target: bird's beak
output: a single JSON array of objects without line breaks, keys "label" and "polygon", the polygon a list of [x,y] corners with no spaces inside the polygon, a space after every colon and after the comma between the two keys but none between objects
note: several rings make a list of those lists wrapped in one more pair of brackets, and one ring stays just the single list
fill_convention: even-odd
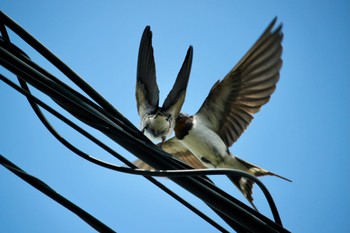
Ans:
[{"label": "bird's beak", "polygon": [[157,115],[164,116],[164,114],[160,111],[159,111],[155,114],[154,118],[157,118],[159,116]]}]

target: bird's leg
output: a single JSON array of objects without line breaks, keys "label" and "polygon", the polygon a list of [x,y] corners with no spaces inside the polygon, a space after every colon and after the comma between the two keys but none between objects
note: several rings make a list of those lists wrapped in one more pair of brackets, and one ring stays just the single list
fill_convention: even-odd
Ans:
[{"label": "bird's leg", "polygon": [[162,148],[164,144],[166,137],[164,135],[162,138],[162,142],[159,144],[160,148]]},{"label": "bird's leg", "polygon": [[144,135],[145,130],[148,128],[148,125],[147,125],[143,127],[141,131]]}]

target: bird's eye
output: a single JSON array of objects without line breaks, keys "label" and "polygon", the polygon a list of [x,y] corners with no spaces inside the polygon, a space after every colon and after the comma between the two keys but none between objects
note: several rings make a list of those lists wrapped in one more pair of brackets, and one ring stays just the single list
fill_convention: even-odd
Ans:
[{"label": "bird's eye", "polygon": [[188,115],[184,113],[180,113],[179,116],[179,118],[184,118],[188,116]]}]

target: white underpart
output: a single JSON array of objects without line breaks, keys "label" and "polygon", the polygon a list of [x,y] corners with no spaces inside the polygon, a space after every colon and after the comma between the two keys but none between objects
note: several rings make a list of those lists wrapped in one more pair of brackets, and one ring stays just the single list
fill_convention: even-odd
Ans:
[{"label": "white underpart", "polygon": [[[188,135],[185,136],[183,140],[179,141],[188,149],[198,158],[203,162],[203,164],[209,168],[231,168],[249,172],[246,166],[242,164],[238,159],[227,150],[227,147],[223,141],[218,134],[213,131],[205,126],[202,122],[198,122],[194,116],[193,126]],[[249,188],[247,185],[248,180],[245,178],[241,178],[239,181],[239,185],[242,192],[244,196],[248,198]],[[210,163],[205,163],[202,158],[206,160],[210,161]]]},{"label": "white underpart", "polygon": [[173,126],[171,121],[168,121],[166,116],[157,115],[146,115],[142,121],[141,122],[141,129],[144,129],[146,126],[145,132],[146,136],[152,139],[159,139],[162,137],[169,137],[172,132]]},{"label": "white underpart", "polygon": [[209,160],[212,164],[204,163],[208,168],[232,168],[247,171],[246,167],[238,161],[236,159],[229,151],[228,153],[227,147],[224,142],[217,133],[213,131],[207,127],[202,123],[197,121],[195,115],[193,121],[193,126],[188,135],[185,136],[183,140],[180,140],[193,154],[203,162],[203,158],[205,160]]},{"label": "white underpart", "polygon": [[197,157],[202,161],[204,160],[209,160],[212,164],[205,163],[206,166],[214,168],[215,167],[221,167],[223,161],[226,160],[229,155],[227,152],[227,147],[219,136],[213,131],[208,128],[202,124],[198,124],[195,117],[193,120],[193,125],[191,129],[181,142]]}]

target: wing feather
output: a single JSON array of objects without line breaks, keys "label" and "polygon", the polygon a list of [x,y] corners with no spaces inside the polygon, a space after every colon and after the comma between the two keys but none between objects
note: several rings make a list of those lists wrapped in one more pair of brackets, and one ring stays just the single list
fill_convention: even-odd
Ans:
[{"label": "wing feather", "polygon": [[189,79],[192,64],[193,54],[193,49],[191,45],[188,49],[185,59],[179,72],[173,87],[171,91],[169,93],[163,104],[162,109],[165,112],[172,115],[174,119],[175,120],[178,116],[180,112],[185,99],[186,91]]},{"label": "wing feather", "polygon": [[283,38],[282,25],[273,30],[276,19],[275,18],[257,41],[247,53],[233,69],[227,74],[223,80],[215,83],[206,99],[196,115],[196,119],[211,129],[218,133],[229,148],[240,136],[251,122],[254,113],[258,112],[263,105],[268,102],[276,87],[276,84],[279,79],[279,72],[282,65],[282,47],[281,43]]},{"label": "wing feather", "polygon": [[138,57],[137,72],[136,93],[137,107],[139,115],[143,120],[144,115],[152,113],[158,108],[159,100],[159,90],[156,81],[156,75],[154,55],[152,44],[152,31],[150,30],[150,26],[146,26],[143,33],[140,44]]},{"label": "wing feather", "polygon": [[[179,159],[188,165],[196,169],[201,169],[206,168],[204,164],[195,156],[184,146],[182,144],[179,140],[174,137],[164,142],[162,146],[162,149],[168,153]],[[144,162],[140,160],[136,160],[134,163],[137,167],[143,169],[148,170],[152,170],[153,168]]]}]

